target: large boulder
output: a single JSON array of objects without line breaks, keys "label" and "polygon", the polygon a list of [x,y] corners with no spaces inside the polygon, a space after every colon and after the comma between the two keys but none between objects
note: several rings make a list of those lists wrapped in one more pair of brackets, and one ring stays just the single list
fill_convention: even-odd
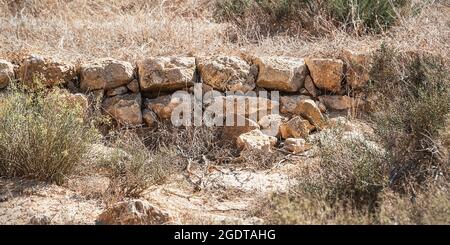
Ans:
[{"label": "large boulder", "polygon": [[359,89],[365,86],[369,80],[370,76],[369,77],[370,67],[372,58],[369,53],[358,52],[350,50],[344,50],[342,55],[347,64],[347,69],[346,73],[348,85],[355,89]]},{"label": "large boulder", "polygon": [[284,149],[295,154],[303,153],[304,152],[310,149],[311,149],[312,146],[305,141],[307,140],[300,138],[289,138],[285,140],[284,145]]},{"label": "large boulder", "polygon": [[148,92],[169,91],[173,91],[193,86],[195,79],[196,65],[194,57],[159,57],[157,58],[150,58],[137,62],[139,77],[139,82],[141,91]]},{"label": "large boulder", "polygon": [[259,73],[257,81],[257,85],[260,87],[272,90],[275,90],[287,92],[296,92],[300,90],[304,85],[304,81],[307,74],[308,70],[303,59],[296,58],[280,57],[266,57],[262,58],[255,58],[254,63],[259,67]]},{"label": "large boulder", "polygon": [[344,73],[344,64],[342,60],[334,59],[319,59],[313,58],[311,59],[306,59],[306,63],[310,72],[313,81],[316,87],[323,90],[335,93],[341,92],[341,83],[343,79]]},{"label": "large boulder", "polygon": [[110,208],[106,209],[104,212],[99,215],[96,221],[97,224],[110,225],[152,225],[172,223],[172,219],[170,215],[166,212],[144,200],[130,200],[117,203]]},{"label": "large boulder", "polygon": [[131,63],[117,60],[109,58],[105,58],[88,64],[82,65],[80,72],[81,77],[80,86],[82,90],[87,91],[102,89],[110,89],[115,88],[126,85],[133,80],[134,73],[134,69]]},{"label": "large boulder", "polygon": [[14,69],[13,65],[9,62],[5,60],[1,60],[0,58],[0,89],[5,88],[14,77]]},{"label": "large boulder", "polygon": [[240,150],[252,150],[250,151],[257,150],[269,152],[270,152],[272,147],[277,143],[277,138],[272,136],[269,136],[265,134],[259,130],[252,130],[251,132],[245,133],[241,135],[237,138],[236,144]]},{"label": "large boulder", "polygon": [[306,120],[299,116],[297,116],[284,123],[280,126],[280,132],[283,139],[292,138],[304,138],[308,137],[309,133],[316,128],[307,120]]},{"label": "large boulder", "polygon": [[317,128],[320,129],[325,125],[325,120],[319,108],[316,103],[312,100],[306,99],[308,100],[301,100],[297,105],[294,111],[296,115],[299,115],[306,119],[313,125]]},{"label": "large boulder", "polygon": [[353,104],[353,100],[352,98],[348,96],[332,95],[328,95],[326,96],[321,96],[319,97],[319,101],[323,103],[326,107],[327,109],[338,110],[346,110],[351,108]]},{"label": "large boulder", "polygon": [[197,65],[200,76],[203,82],[204,83],[219,91],[240,91],[245,92],[253,90],[255,87],[255,82],[258,72],[257,66],[249,65],[246,61],[238,57],[230,56],[214,56],[216,57],[204,58],[199,58],[197,61]]},{"label": "large boulder", "polygon": [[295,110],[297,106],[298,103],[303,100],[311,99],[311,97],[310,96],[302,95],[290,95],[288,96],[281,96],[280,99],[280,112],[285,115],[290,115],[295,114]]},{"label": "large boulder", "polygon": [[129,94],[119,95],[112,97],[106,98],[103,102],[103,107],[106,113],[113,117],[117,122],[122,124],[129,125],[139,125],[143,122],[141,110],[141,95],[138,93],[134,94]]},{"label": "large boulder", "polygon": [[31,55],[23,61],[18,70],[18,76],[22,82],[28,84],[36,82],[39,82],[43,85],[47,86],[51,86],[59,84],[65,84],[77,78],[75,66],[50,59],[41,57],[36,55]]}]

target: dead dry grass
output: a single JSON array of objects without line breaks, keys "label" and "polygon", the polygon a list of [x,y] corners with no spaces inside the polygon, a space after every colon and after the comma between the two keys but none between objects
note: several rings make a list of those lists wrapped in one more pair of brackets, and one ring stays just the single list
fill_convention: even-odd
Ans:
[{"label": "dead dry grass", "polygon": [[97,1],[75,0],[71,1],[63,0],[23,0],[0,0],[0,57],[15,60],[19,54],[37,53],[69,61],[81,61],[108,56],[131,61],[149,56],[170,55],[207,54],[217,53],[236,54],[243,52],[266,55],[306,56],[310,55],[325,56],[336,56],[338,50],[345,48],[360,50],[373,50],[379,47],[382,42],[387,42],[394,46],[407,51],[421,50],[427,52],[442,54],[450,53],[450,7],[443,1],[429,5],[418,15],[402,19],[400,25],[385,33],[356,37],[336,28],[323,37],[317,38],[301,34],[296,36],[283,34],[266,36],[260,35],[249,38],[245,31],[229,23],[219,23],[214,20],[214,1],[198,0],[188,0],[166,1],[159,0],[117,1],[105,0]]}]

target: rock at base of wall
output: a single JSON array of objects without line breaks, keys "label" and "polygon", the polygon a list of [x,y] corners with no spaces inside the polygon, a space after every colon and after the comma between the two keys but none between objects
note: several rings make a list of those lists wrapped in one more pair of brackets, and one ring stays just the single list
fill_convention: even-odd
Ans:
[{"label": "rock at base of wall", "polygon": [[113,117],[118,123],[128,125],[139,125],[143,122],[141,110],[141,95],[138,93],[132,94],[119,95],[112,97],[106,98],[103,102],[103,107],[106,113]]},{"label": "rock at base of wall", "polygon": [[9,83],[14,77],[14,66],[9,62],[5,60],[1,60],[0,58],[0,89],[7,87]]},{"label": "rock at base of wall", "polygon": [[272,136],[269,136],[258,130],[257,129],[241,135],[237,138],[236,143],[237,147],[241,150],[251,150],[268,151],[270,152],[272,147],[277,143],[277,138]]},{"label": "rock at base of wall", "polygon": [[284,123],[280,126],[280,129],[281,135],[283,139],[292,138],[306,138],[309,134],[315,127],[307,120],[299,116],[297,116]]},{"label": "rock at base of wall", "polygon": [[310,72],[311,77],[316,87],[323,90],[335,93],[339,93],[341,90],[341,83],[343,79],[344,73],[344,65],[343,61],[335,59],[306,59],[306,63]]}]

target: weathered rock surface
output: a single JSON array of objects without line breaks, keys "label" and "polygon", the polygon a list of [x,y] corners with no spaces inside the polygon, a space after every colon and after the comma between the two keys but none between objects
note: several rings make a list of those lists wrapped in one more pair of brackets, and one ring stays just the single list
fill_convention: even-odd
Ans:
[{"label": "weathered rock surface", "polygon": [[260,126],[262,132],[267,135],[272,136],[279,136],[280,134],[280,127],[284,120],[286,119],[284,117],[278,114],[271,114],[265,116],[258,121],[258,123]]},{"label": "weathered rock surface", "polygon": [[112,97],[106,98],[103,102],[103,107],[106,113],[112,116],[117,121],[122,124],[131,125],[139,125],[143,122],[141,110],[141,95],[138,93],[132,94],[119,95]]},{"label": "weathered rock surface", "polygon": [[155,113],[152,111],[148,109],[144,109],[142,112],[142,114],[143,120],[148,127],[152,127],[156,125],[157,121],[157,117]]},{"label": "weathered rock surface", "polygon": [[280,126],[280,129],[281,135],[283,139],[292,138],[306,138],[313,129],[314,131],[314,126],[307,120],[299,116],[297,116],[284,123]]},{"label": "weathered rock surface", "polygon": [[180,98],[169,96],[171,95],[167,95],[152,99],[146,99],[144,103],[144,107],[152,111],[157,115],[160,120],[170,120],[173,110],[183,102],[179,99]]},{"label": "weathered rock surface", "polygon": [[[235,142],[236,139],[241,135],[249,132],[256,129],[260,129],[259,125],[255,122],[238,114],[236,114],[234,118],[234,125],[232,126],[225,126],[223,127],[222,136],[223,139],[228,140]],[[242,120],[243,124],[237,124],[238,120]]]},{"label": "weathered rock surface", "polygon": [[265,134],[259,130],[253,130],[251,131],[243,134],[238,137],[236,143],[239,149],[242,150],[254,150],[267,151],[271,151],[271,149],[277,142],[277,138],[272,136],[269,136]]},{"label": "weathered rock surface", "polygon": [[142,200],[132,200],[120,202],[116,204],[99,215],[96,222],[99,224],[106,224],[113,225],[111,224],[122,225],[148,225],[165,224],[171,222],[171,217],[167,212],[163,211],[157,207],[152,205],[148,201]]},{"label": "weathered rock surface", "polygon": [[14,77],[14,69],[13,65],[9,62],[5,60],[1,60],[0,58],[0,89],[5,88]]},{"label": "weathered rock surface", "polygon": [[127,86],[121,86],[116,88],[110,89],[106,92],[106,94],[108,97],[112,97],[118,95],[126,94],[128,91],[128,90]]},{"label": "weathered rock surface", "polygon": [[39,57],[41,56],[31,55],[23,61],[18,70],[18,76],[22,82],[27,83],[32,83],[37,81],[41,83],[46,86],[51,86],[59,84],[65,84],[68,82],[77,78],[75,68],[72,64],[67,64],[47,58]]},{"label": "weathered rock surface", "polygon": [[357,52],[350,50],[343,50],[343,58],[347,63],[347,70],[346,74],[347,78],[347,82],[352,88],[357,89],[364,87],[367,83],[369,79],[369,75],[371,62],[371,56],[367,53]]},{"label": "weathered rock surface", "polygon": [[303,59],[296,58],[280,57],[266,57],[262,58],[255,58],[254,63],[259,67],[259,73],[257,81],[257,85],[266,89],[282,91],[289,92],[296,92],[304,86],[305,77],[306,77],[308,70]]},{"label": "weathered rock surface", "polygon": [[139,76],[139,82],[141,90],[145,92],[170,91],[174,91],[192,86],[195,80],[196,63],[194,57],[160,57],[156,58],[151,58],[140,61],[137,63]]},{"label": "weathered rock surface", "polygon": [[295,110],[297,106],[298,103],[303,100],[311,99],[311,97],[310,96],[300,95],[292,95],[288,96],[281,96],[280,99],[280,112],[283,114],[289,115],[291,114],[295,114]]},{"label": "weathered rock surface", "polygon": [[338,110],[344,110],[352,108],[353,100],[352,98],[348,96],[343,96],[335,95],[333,96],[321,96],[319,97],[319,101],[323,103],[326,107],[327,109]]},{"label": "weathered rock surface", "polygon": [[257,77],[258,71],[257,67],[250,65],[245,61],[239,57],[215,56],[216,57],[204,58],[199,58],[197,61],[197,65],[201,79],[206,84],[219,91],[240,91],[245,92],[253,90],[256,87],[255,82]]},{"label": "weathered rock surface", "polygon": [[311,148],[311,145],[307,143],[305,139],[299,138],[289,138],[285,140],[284,147],[286,150],[295,154],[303,153]]},{"label": "weathered rock surface", "polygon": [[327,91],[337,93],[341,91],[341,83],[343,79],[344,71],[344,64],[342,60],[332,59],[306,59],[306,63],[310,72],[310,74],[314,83],[317,88]]},{"label": "weathered rock surface", "polygon": [[140,89],[139,87],[139,83],[137,79],[135,79],[131,81],[127,86],[128,89],[133,93],[138,93]]},{"label": "weathered rock surface", "polygon": [[320,91],[318,90],[314,84],[313,80],[312,80],[311,76],[308,75],[305,80],[305,88],[310,95],[315,98],[320,95]]},{"label": "weathered rock surface", "polygon": [[103,89],[110,89],[115,88],[126,85],[133,80],[134,73],[134,69],[131,63],[117,60],[109,58],[105,58],[82,66],[80,72],[81,77],[80,86],[82,90],[87,91]]},{"label": "weathered rock surface", "polygon": [[325,120],[320,110],[314,101],[312,100],[306,99],[308,100],[301,100],[297,105],[294,111],[296,115],[300,115],[306,119],[313,125],[317,128],[322,128],[325,124]]}]

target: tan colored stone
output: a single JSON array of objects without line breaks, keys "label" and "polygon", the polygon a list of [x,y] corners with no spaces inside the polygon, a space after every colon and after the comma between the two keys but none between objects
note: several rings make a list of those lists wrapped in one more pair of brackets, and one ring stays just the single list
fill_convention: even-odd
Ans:
[{"label": "tan colored stone", "polygon": [[283,139],[292,138],[306,138],[313,129],[314,131],[314,126],[310,124],[308,120],[306,120],[299,116],[297,116],[284,123],[280,126],[280,129],[281,135]]},{"label": "tan colored stone", "polygon": [[310,72],[310,74],[314,83],[317,88],[331,92],[337,93],[341,91],[341,83],[343,79],[344,71],[344,64],[342,60],[332,59],[306,59],[306,63]]},{"label": "tan colored stone", "polygon": [[282,91],[289,92],[296,92],[304,86],[304,81],[307,74],[307,68],[303,59],[296,58],[280,57],[266,57],[262,58],[255,58],[254,63],[259,67],[259,73],[257,81],[257,85],[266,89]]},{"label": "tan colored stone", "polygon": [[[241,135],[249,132],[256,129],[260,129],[259,125],[255,122],[249,119],[239,115],[235,115],[234,126],[224,126],[223,129],[222,134],[222,138],[226,140],[230,140],[233,142]],[[244,122],[243,125],[241,125],[237,126],[237,122],[238,120],[242,120]]]},{"label": "tan colored stone", "polygon": [[126,94],[128,91],[128,90],[127,86],[121,86],[119,87],[107,90],[106,94],[108,98],[109,97],[112,97],[118,95]]},{"label": "tan colored stone", "polygon": [[280,99],[280,112],[283,114],[287,115],[294,114],[298,103],[303,100],[310,99],[312,98],[310,96],[300,95],[291,95],[289,96],[281,96]]},{"label": "tan colored stone", "polygon": [[31,55],[23,61],[18,70],[18,76],[22,82],[29,84],[37,81],[41,83],[46,86],[51,86],[59,84],[65,84],[77,78],[76,72],[74,66],[70,64],[65,64],[61,62],[38,56],[34,55]]},{"label": "tan colored stone", "polygon": [[312,78],[308,75],[305,80],[305,88],[309,93],[311,96],[315,98],[320,95],[320,92],[316,87],[313,82]]},{"label": "tan colored stone", "polygon": [[253,90],[255,87],[255,82],[258,72],[257,66],[252,66],[242,59],[234,56],[224,56],[220,55],[220,56],[205,58],[199,58],[197,61],[197,65],[200,76],[203,82],[204,83],[219,91],[238,91],[245,92]]},{"label": "tan colored stone", "polygon": [[347,64],[347,70],[346,74],[347,78],[347,82],[351,87],[355,89],[359,89],[365,86],[369,80],[370,76],[369,74],[370,70],[371,60],[372,58],[369,53],[357,52],[350,50],[343,50],[343,58]]},{"label": "tan colored stone", "polygon": [[172,219],[168,213],[155,206],[150,204],[147,200],[130,200],[117,203],[112,207],[107,209],[97,217],[96,223],[100,224],[109,225],[139,225],[162,224],[166,224],[172,222]]},{"label": "tan colored stone", "polygon": [[14,77],[14,66],[9,62],[5,60],[1,60],[0,58],[0,89],[5,88]]},{"label": "tan colored stone", "polygon": [[106,98],[103,102],[103,107],[106,113],[113,117],[116,121],[122,124],[129,125],[139,125],[143,122],[141,110],[141,96],[138,92],[137,94],[131,94],[119,95],[112,97]]},{"label": "tan colored stone", "polygon": [[141,91],[147,92],[170,91],[174,91],[193,86],[195,78],[196,65],[194,57],[160,57],[156,58],[151,58],[140,61],[136,64],[138,65],[139,81]]},{"label": "tan colored stone", "polygon": [[265,134],[259,130],[252,130],[251,132],[245,133],[241,135],[237,138],[236,144],[240,150],[254,150],[267,151],[271,151],[271,149],[277,142],[277,138],[272,136],[269,136]]},{"label": "tan colored stone", "polygon": [[133,93],[138,93],[140,89],[139,87],[139,83],[137,79],[135,79],[131,81],[127,86],[128,89]]},{"label": "tan colored stone", "polygon": [[148,109],[144,109],[142,113],[143,120],[148,127],[154,127],[156,124],[158,120],[157,119],[157,115],[152,111]]},{"label": "tan colored stone", "polygon": [[262,132],[267,135],[272,136],[279,136],[280,134],[280,127],[284,120],[285,122],[285,118],[278,114],[271,114],[265,116],[258,121],[258,123],[260,126]]},{"label": "tan colored stone", "polygon": [[286,150],[295,154],[303,153],[304,152],[310,149],[311,149],[311,145],[306,143],[306,140],[301,138],[289,138],[285,140],[284,147]]},{"label": "tan colored stone", "polygon": [[105,58],[91,63],[82,65],[80,73],[81,78],[80,85],[81,89],[85,91],[97,90],[102,89],[110,89],[115,88],[126,85],[133,80],[134,69],[131,63],[123,61],[116,60],[111,58]]},{"label": "tan colored stone", "polygon": [[316,104],[313,100],[301,100],[297,105],[295,112],[296,115],[300,115],[306,119],[313,125],[317,128],[319,128],[319,129],[323,127],[325,123],[325,120],[320,110]]},{"label": "tan colored stone", "polygon": [[353,103],[353,99],[351,97],[347,96],[343,96],[337,95],[330,96],[326,95],[328,96],[320,96],[319,99],[326,107],[327,109],[338,110],[346,110],[351,108]]},{"label": "tan colored stone", "polygon": [[161,121],[162,120],[170,120],[173,110],[183,102],[178,98],[174,98],[173,99],[171,95],[164,95],[166,96],[161,96],[154,99],[146,99],[144,103],[144,106],[155,113]]}]

